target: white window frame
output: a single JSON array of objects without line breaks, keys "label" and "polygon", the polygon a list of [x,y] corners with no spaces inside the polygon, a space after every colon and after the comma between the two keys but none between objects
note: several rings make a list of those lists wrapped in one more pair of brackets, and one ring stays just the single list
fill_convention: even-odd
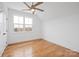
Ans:
[{"label": "white window frame", "polygon": [[[20,15],[13,15],[13,24],[15,25],[14,20],[14,16],[16,16],[21,17],[19,16],[23,17],[23,30],[21,31],[15,31],[15,26],[12,26],[14,27],[14,31],[17,32],[29,31],[32,31],[33,19],[34,18],[29,17],[27,17],[32,19],[32,24],[25,24],[25,18],[28,16]],[[25,26],[27,25],[31,25],[31,29],[30,27],[27,27],[27,31]],[[16,24],[21,25],[19,23]]]}]

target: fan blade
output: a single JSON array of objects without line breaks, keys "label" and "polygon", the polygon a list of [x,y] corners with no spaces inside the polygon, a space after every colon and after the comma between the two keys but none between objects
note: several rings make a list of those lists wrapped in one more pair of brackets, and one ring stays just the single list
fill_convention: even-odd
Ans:
[{"label": "fan blade", "polygon": [[39,10],[43,12],[44,10],[38,8],[34,8],[34,9]]},{"label": "fan blade", "polygon": [[32,9],[30,9],[21,9],[23,10],[27,10],[25,11],[30,10]]},{"label": "fan blade", "polygon": [[38,2],[34,5],[33,6],[35,7],[43,3],[44,2]]},{"label": "fan blade", "polygon": [[33,4],[35,3],[32,2],[31,8],[33,8]]},{"label": "fan blade", "polygon": [[32,1],[32,6],[34,4]]},{"label": "fan blade", "polygon": [[22,2],[29,8],[31,8],[26,2]]}]

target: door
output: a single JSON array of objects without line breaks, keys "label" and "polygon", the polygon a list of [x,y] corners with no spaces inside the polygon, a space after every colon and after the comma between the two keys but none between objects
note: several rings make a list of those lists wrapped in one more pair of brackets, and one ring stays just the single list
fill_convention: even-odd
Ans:
[{"label": "door", "polygon": [[6,21],[4,12],[1,8],[0,10],[0,56],[1,56],[3,52],[6,47],[7,43],[6,45],[7,40],[6,27]]}]

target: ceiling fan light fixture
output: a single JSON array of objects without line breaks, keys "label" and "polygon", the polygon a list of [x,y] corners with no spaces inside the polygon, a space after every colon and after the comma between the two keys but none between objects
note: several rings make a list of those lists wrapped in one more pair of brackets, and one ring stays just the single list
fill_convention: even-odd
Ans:
[{"label": "ceiling fan light fixture", "polygon": [[32,12],[36,11],[34,10],[36,9],[31,9]]},{"label": "ceiling fan light fixture", "polygon": [[36,7],[44,2],[37,2],[35,5],[32,1],[32,5],[28,5],[26,2],[22,2],[30,9],[27,10],[29,10],[34,14],[35,14],[37,10],[42,12],[45,11],[39,8]]}]

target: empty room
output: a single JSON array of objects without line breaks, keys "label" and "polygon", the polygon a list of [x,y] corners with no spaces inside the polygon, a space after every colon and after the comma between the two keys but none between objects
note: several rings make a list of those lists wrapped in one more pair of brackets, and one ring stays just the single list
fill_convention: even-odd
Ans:
[{"label": "empty room", "polygon": [[3,57],[79,57],[79,2],[0,2],[0,56]]}]

